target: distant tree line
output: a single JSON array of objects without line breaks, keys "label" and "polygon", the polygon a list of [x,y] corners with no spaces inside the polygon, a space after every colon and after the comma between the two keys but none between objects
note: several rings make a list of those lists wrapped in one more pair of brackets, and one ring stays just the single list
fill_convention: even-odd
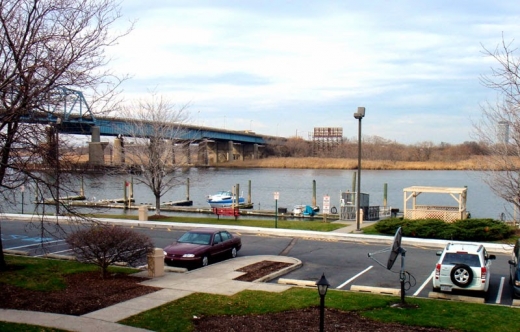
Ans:
[{"label": "distant tree line", "polygon": [[[481,155],[488,155],[491,151],[490,147],[484,144],[472,141],[468,141],[461,144],[452,144],[443,142],[436,144],[430,141],[425,141],[409,145],[403,144],[377,136],[369,136],[362,139],[362,159],[367,160],[412,161],[455,161],[466,160],[472,156]],[[310,140],[305,140],[299,137],[292,137],[284,140],[273,140],[268,143],[265,150],[265,157],[316,157],[339,158],[356,159],[358,156],[358,144],[357,139],[350,139],[344,138],[342,143],[335,143],[325,144]]]}]

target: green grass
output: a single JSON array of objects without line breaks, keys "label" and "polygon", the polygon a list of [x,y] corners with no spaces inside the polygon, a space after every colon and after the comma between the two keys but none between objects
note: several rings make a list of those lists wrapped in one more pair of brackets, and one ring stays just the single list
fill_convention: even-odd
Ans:
[{"label": "green grass", "polygon": [[30,325],[26,324],[11,323],[5,322],[0,322],[0,331],[19,332],[67,332],[64,330],[46,327]]},{"label": "green grass", "polygon": [[[101,272],[98,266],[72,261],[64,261],[48,259],[6,255],[5,257],[9,270],[0,273],[0,283],[8,284],[32,290],[41,291],[52,291],[65,289],[64,276],[75,273],[93,271],[97,271]],[[133,273],[138,270],[135,269],[120,267],[110,267],[108,271],[122,273]]]},{"label": "green grass", "polygon": [[[217,225],[221,225],[244,226],[266,228],[275,228],[275,219],[240,219],[239,217],[236,221],[233,217],[221,217],[218,220],[216,216],[208,217],[185,217],[163,216],[156,218],[150,216],[149,221],[167,222],[190,223],[195,223]],[[288,229],[304,230],[328,232],[347,226],[344,224],[333,223],[327,222],[323,222],[321,219],[315,218],[315,220],[304,221],[296,220],[282,220],[279,218],[276,224],[277,228]],[[99,218],[122,219],[138,220],[138,216],[122,215],[99,215],[89,215],[89,217]]]},{"label": "green grass", "polygon": [[[455,329],[461,331],[516,331],[520,323],[520,317],[517,309],[508,307],[414,298],[406,298],[406,304],[416,304],[417,308],[400,308],[390,306],[396,303],[400,303],[400,298],[394,297],[330,290],[326,298],[326,307],[347,311],[356,311],[368,318],[384,322],[393,322],[410,325]],[[315,289],[293,288],[282,293],[272,293],[256,291],[244,291],[231,297],[197,293],[121,321],[124,324],[159,331],[193,331],[192,316],[238,315],[265,314],[319,305],[319,297]]]}]

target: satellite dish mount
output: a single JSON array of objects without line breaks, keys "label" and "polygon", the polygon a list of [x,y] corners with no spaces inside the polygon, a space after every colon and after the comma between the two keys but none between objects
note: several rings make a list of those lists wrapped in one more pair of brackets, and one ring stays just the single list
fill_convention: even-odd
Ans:
[{"label": "satellite dish mount", "polygon": [[[392,245],[388,248],[372,253],[368,253],[368,257],[372,259],[380,265],[390,270],[393,266],[398,256],[401,255],[400,281],[401,287],[401,303],[404,304],[405,302],[405,282],[406,278],[405,269],[405,256],[406,250],[401,247],[402,233],[402,229],[400,226],[396,231]],[[372,256],[384,252],[391,252],[385,265],[379,261]]]}]

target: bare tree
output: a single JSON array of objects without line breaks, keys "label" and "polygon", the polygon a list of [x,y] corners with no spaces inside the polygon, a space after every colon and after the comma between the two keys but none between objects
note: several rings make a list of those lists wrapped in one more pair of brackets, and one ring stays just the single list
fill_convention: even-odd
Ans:
[{"label": "bare tree", "polygon": [[100,267],[103,278],[107,277],[109,266],[117,263],[122,262],[132,265],[142,260],[154,247],[150,238],[133,230],[115,226],[96,226],[79,230],[70,234],[66,240],[79,261],[89,262]]},{"label": "bare tree", "polygon": [[155,206],[156,214],[160,216],[161,197],[169,191],[180,184],[178,170],[190,163],[190,154],[189,147],[193,139],[187,136],[187,132],[184,128],[188,118],[187,106],[177,107],[171,102],[153,92],[148,99],[139,101],[128,107],[124,107],[123,116],[128,119],[128,128],[125,140],[125,155],[126,161],[122,167],[127,168],[137,168],[136,181],[145,185],[150,188],[155,198]]},{"label": "bare tree", "polygon": [[491,68],[491,74],[481,76],[481,84],[497,92],[497,99],[493,102],[488,102],[481,106],[482,118],[474,124],[474,133],[481,146],[486,146],[488,155],[480,166],[486,171],[484,180],[497,196],[519,207],[520,191],[520,173],[519,169],[520,147],[520,60],[517,49],[513,46],[512,42],[508,43],[502,37],[502,42],[493,49],[484,48],[483,53],[494,60],[496,66]]},{"label": "bare tree", "polygon": [[[10,192],[29,182],[36,184],[38,188],[46,188],[56,196],[59,191],[51,191],[50,188],[58,188],[64,184],[50,177],[44,172],[36,172],[29,165],[39,164],[49,156],[53,146],[58,146],[49,143],[45,125],[31,124],[26,123],[27,119],[33,119],[35,114],[43,114],[55,119],[61,115],[54,111],[63,101],[58,94],[65,89],[74,89],[92,92],[103,92],[104,96],[98,95],[95,99],[101,101],[111,100],[118,85],[124,78],[119,78],[106,68],[108,61],[104,53],[105,49],[116,44],[119,38],[127,34],[131,28],[115,35],[109,34],[109,29],[120,17],[119,4],[112,0],[0,0],[0,191],[4,204],[12,198]],[[6,266],[0,239],[0,270],[5,270]],[[46,226],[41,222],[42,232]],[[60,164],[56,161],[54,169]]]}]

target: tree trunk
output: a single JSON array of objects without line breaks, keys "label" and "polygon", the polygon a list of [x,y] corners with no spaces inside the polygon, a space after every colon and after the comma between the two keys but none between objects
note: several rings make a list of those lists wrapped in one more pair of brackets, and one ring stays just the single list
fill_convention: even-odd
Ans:
[{"label": "tree trunk", "polygon": [[160,207],[160,197],[161,199],[160,195],[155,195],[156,205],[156,213],[154,214],[159,215],[161,214]]}]

